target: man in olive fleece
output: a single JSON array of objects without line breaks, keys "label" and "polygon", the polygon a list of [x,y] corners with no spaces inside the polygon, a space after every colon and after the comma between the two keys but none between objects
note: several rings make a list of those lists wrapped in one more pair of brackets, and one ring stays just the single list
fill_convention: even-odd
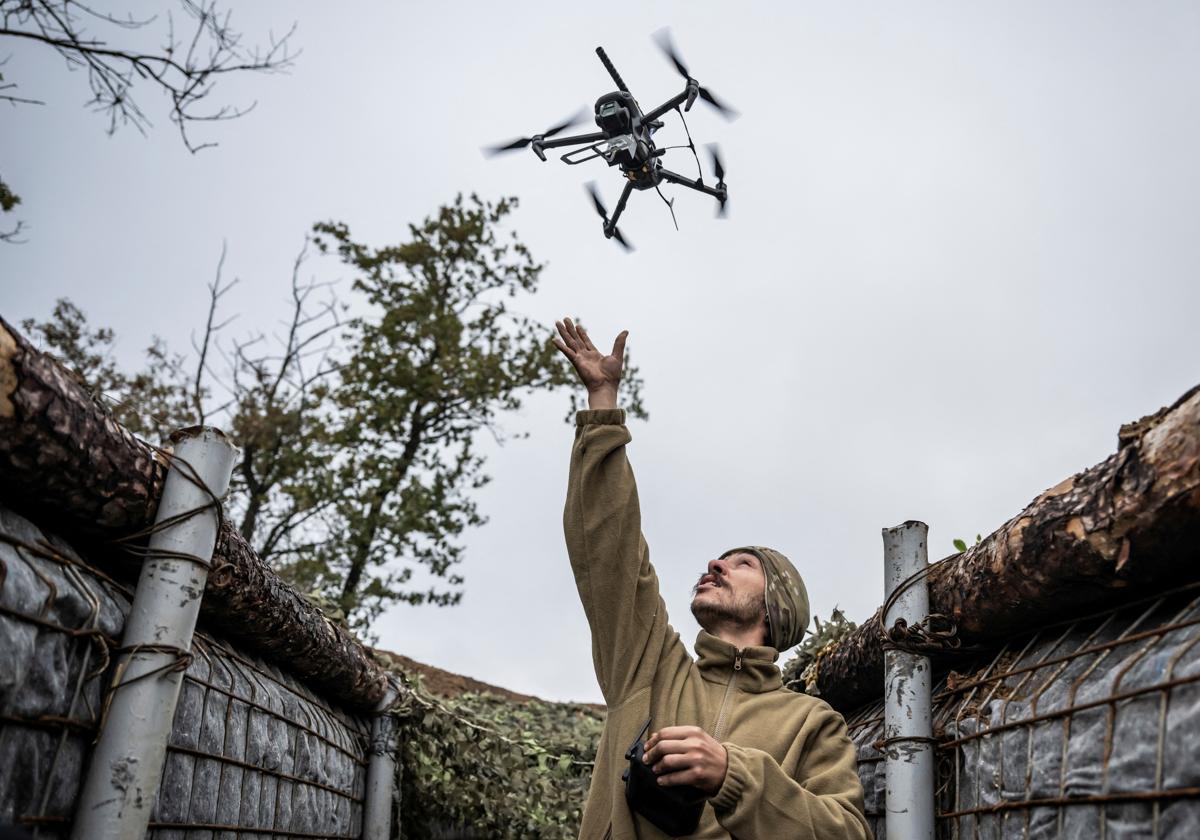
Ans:
[{"label": "man in olive fleece", "polygon": [[589,409],[578,414],[564,517],[566,541],[577,586],[592,633],[594,666],[608,710],[580,832],[580,840],[657,840],[666,836],[625,804],[622,776],[624,753],[648,717],[653,729],[646,742],[646,758],[662,785],[693,785],[709,795],[695,837],[747,840],[869,840],[854,749],[841,716],[821,700],[784,689],[776,664],[780,651],[800,642],[809,617],[804,584],[786,556],[755,545],[734,549],[709,562],[696,586],[692,610],[702,628],[695,646],[699,659],[694,662],[668,620],[641,528],[637,489],[624,449],[631,438],[616,402],[627,333],[620,333],[609,356],[595,349],[585,330],[567,319],[557,324],[556,346],[571,361],[588,393]]}]

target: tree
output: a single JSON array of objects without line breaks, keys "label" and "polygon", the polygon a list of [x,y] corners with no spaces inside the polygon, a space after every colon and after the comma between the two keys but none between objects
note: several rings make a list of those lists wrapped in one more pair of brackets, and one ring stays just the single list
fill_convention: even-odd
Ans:
[{"label": "tree", "polygon": [[57,300],[50,319],[41,323],[29,318],[22,322],[22,327],[33,340],[55,356],[90,389],[95,396],[107,404],[114,417],[128,429],[152,441],[164,441],[171,430],[192,424],[191,403],[185,387],[185,359],[169,352],[164,341],[155,335],[145,353],[146,365],[138,374],[130,375],[123,372],[112,357],[115,335],[111,328],[90,329],[85,314],[73,303],[66,298]]},{"label": "tree", "polygon": [[[578,407],[574,375],[550,342],[550,329],[510,310],[514,296],[535,293],[543,267],[503,223],[516,206],[515,198],[491,203],[460,197],[411,229],[407,242],[375,249],[354,241],[345,224],[317,224],[314,239],[320,252],[333,252],[356,273],[352,292],[368,313],[343,324],[342,307],[328,283],[302,279],[306,250],[293,263],[288,314],[273,339],[260,332],[230,342],[219,309],[236,282],[222,279],[224,255],[210,284],[207,321],[193,339],[190,357],[170,353],[159,338],[149,347],[144,370],[126,375],[112,358],[113,330],[92,328],[75,304],[60,300],[49,321],[23,321],[23,329],[103,396],[120,422],[149,439],[162,441],[175,428],[208,421],[226,429],[241,448],[228,499],[229,518],[249,545],[298,588],[363,631],[391,603],[452,605],[460,601],[463,579],[452,571],[462,554],[461,535],[484,522],[474,494],[490,480],[479,444],[484,436],[501,443],[511,435],[500,422],[531,393],[568,387],[573,408]],[[645,417],[637,368],[626,363],[626,402],[634,416]],[[413,579],[419,569],[427,581]]]},{"label": "tree", "polygon": [[[132,124],[143,133],[152,124],[133,94],[138,81],[156,87],[171,100],[170,119],[176,124],[187,148],[194,152],[211,144],[194,144],[187,132],[191,124],[231,119],[244,115],[254,106],[208,105],[216,82],[227,74],[245,72],[275,72],[289,67],[294,57],[289,42],[295,29],[294,25],[282,38],[271,37],[267,47],[244,46],[241,34],[232,28],[230,14],[221,10],[216,0],[179,0],[187,26],[176,30],[176,16],[168,11],[157,45],[146,50],[147,39],[134,36],[160,20],[158,15],[140,19],[127,12],[123,17],[71,0],[0,0],[0,36],[41,44],[57,51],[72,69],[85,69],[91,92],[90,107],[108,114],[110,135],[119,125]],[[0,99],[15,104],[45,104],[40,100],[21,97],[11,92],[17,84],[10,82],[0,85]],[[121,40],[112,44],[102,36],[91,36],[88,27],[98,27]]]},{"label": "tree", "polygon": [[[569,366],[558,358],[546,328],[510,310],[507,302],[519,293],[534,294],[543,268],[514,234],[504,236],[500,225],[518,203],[512,197],[493,203],[461,197],[411,229],[409,241],[376,249],[354,241],[346,225],[332,222],[316,225],[318,248],[335,252],[358,273],[353,285],[378,314],[352,323],[355,344],[340,371],[336,399],[341,415],[336,439],[340,453],[338,516],[346,538],[328,543],[322,557],[318,584],[355,620],[368,622],[391,602],[454,604],[461,598],[462,577],[450,571],[463,553],[458,539],[466,529],[484,523],[472,493],[489,482],[477,445],[482,432],[502,443],[506,434],[499,422],[501,414],[519,409],[525,394],[575,385]],[[645,417],[640,398],[641,381],[634,369],[625,381],[632,414]],[[413,572],[419,568],[434,580],[427,588],[412,585]]]},{"label": "tree", "polygon": [[[10,190],[7,184],[0,180],[0,212],[7,213],[12,211],[21,202],[21,198]],[[15,227],[9,230],[0,230],[0,241],[11,243],[21,242],[18,238],[24,226],[22,221],[18,221]],[[4,79],[0,73],[0,80]]]},{"label": "tree", "polygon": [[169,352],[164,341],[156,337],[145,352],[146,364],[137,374],[126,374],[112,357],[115,335],[111,328],[91,328],[83,312],[71,300],[59,299],[50,318],[42,323],[28,318],[21,325],[34,342],[53,354],[101,399],[120,423],[153,443],[165,444],[172,430],[207,421],[225,428],[239,444],[241,456],[234,470],[227,509],[239,532],[263,560],[275,562],[309,552],[321,530],[311,527],[335,496],[328,456],[329,379],[336,369],[329,355],[339,323],[337,301],[326,284],[300,278],[308,249],[304,248],[293,263],[289,305],[282,334],[271,340],[261,332],[222,345],[223,332],[232,319],[218,320],[219,304],[237,282],[222,280],[223,251],[214,280],[209,283],[209,307],[203,331],[192,339],[192,358]]},{"label": "tree", "polygon": [[[279,72],[289,67],[294,59],[290,44],[295,25],[280,38],[270,36],[266,46],[245,46],[242,35],[232,27],[230,13],[222,10],[216,0],[180,0],[181,17],[169,12],[144,18],[100,10],[74,0],[0,0],[0,37],[11,43],[36,43],[57,52],[72,70],[85,69],[91,95],[88,106],[107,115],[109,135],[122,125],[131,124],[145,135],[152,122],[135,97],[141,84],[156,88],[170,100],[169,119],[176,124],[185,147],[194,153],[215,143],[195,143],[188,131],[194,124],[234,119],[254,108],[250,105],[214,104],[211,98],[218,80],[231,74],[247,72]],[[14,105],[43,105],[45,101],[16,94],[17,85],[0,72],[0,101]],[[8,213],[21,200],[0,177],[0,211]],[[0,232],[0,241],[15,242],[23,226],[19,221],[15,229]]]}]

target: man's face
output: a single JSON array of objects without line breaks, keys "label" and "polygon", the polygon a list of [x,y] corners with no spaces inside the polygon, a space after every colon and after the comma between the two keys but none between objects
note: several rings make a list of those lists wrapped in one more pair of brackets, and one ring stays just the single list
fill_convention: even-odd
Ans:
[{"label": "man's face", "polygon": [[765,620],[765,576],[758,558],[748,553],[736,553],[709,562],[706,572],[695,585],[691,609],[701,627],[710,632],[722,625],[732,625],[738,627],[752,627]]}]

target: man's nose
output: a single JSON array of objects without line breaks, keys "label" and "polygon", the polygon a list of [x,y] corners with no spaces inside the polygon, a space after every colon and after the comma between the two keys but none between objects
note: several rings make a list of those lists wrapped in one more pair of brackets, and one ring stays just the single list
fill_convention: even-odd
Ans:
[{"label": "man's nose", "polygon": [[728,568],[724,560],[718,558],[710,561],[707,566],[707,570],[709,574],[725,576],[727,574]]}]

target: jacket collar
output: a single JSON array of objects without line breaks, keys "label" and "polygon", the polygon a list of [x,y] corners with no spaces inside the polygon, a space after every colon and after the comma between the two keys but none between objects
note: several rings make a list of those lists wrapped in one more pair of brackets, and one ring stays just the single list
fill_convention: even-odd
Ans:
[{"label": "jacket collar", "polygon": [[[737,688],[752,693],[761,693],[782,688],[780,669],[775,665],[780,653],[771,646],[751,646],[742,649],[741,660],[742,667],[738,673]],[[733,670],[737,649],[731,644],[701,629],[694,647],[699,658],[697,664],[703,679],[710,682],[727,683]]]}]

